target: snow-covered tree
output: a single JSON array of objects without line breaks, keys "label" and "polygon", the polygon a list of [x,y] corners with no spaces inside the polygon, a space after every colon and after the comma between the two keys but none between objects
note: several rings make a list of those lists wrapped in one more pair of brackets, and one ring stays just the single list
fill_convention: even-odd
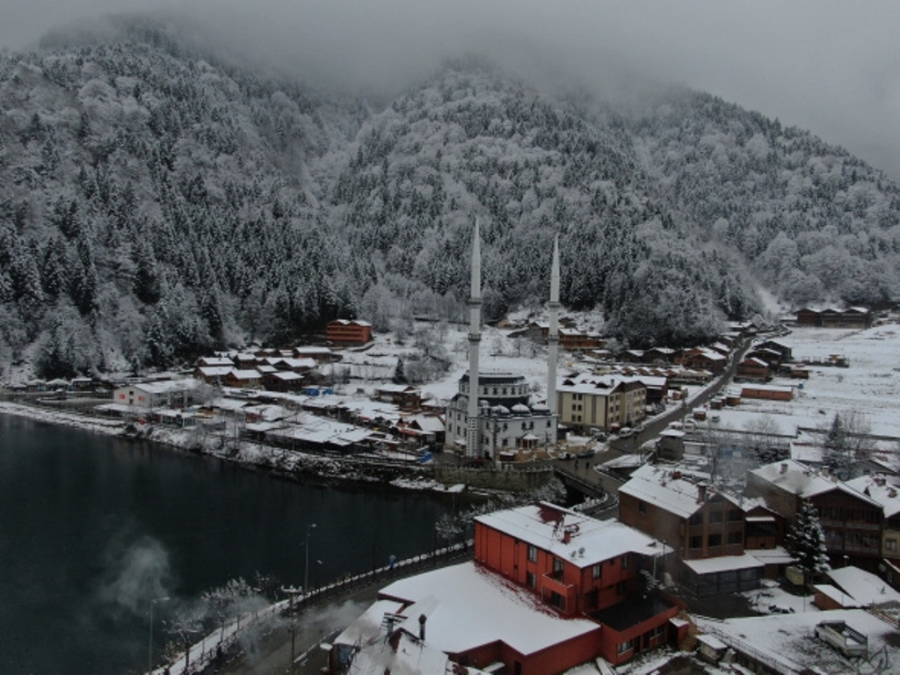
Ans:
[{"label": "snow-covered tree", "polygon": [[803,500],[795,521],[787,537],[788,548],[798,559],[798,566],[803,569],[807,579],[830,569],[825,541],[825,536],[814,506],[807,500]]}]

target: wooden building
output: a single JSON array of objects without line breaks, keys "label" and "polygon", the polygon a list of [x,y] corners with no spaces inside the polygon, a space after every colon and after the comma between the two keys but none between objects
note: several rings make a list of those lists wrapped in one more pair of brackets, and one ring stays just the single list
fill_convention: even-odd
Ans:
[{"label": "wooden building", "polygon": [[326,325],[326,337],[327,341],[335,345],[344,346],[363,345],[372,340],[372,330],[371,326],[368,322],[357,320],[337,319]]},{"label": "wooden building", "polygon": [[826,546],[833,565],[843,565],[845,555],[855,564],[870,569],[881,556],[884,514],[882,505],[870,497],[831,477],[822,475],[795,460],[770,463],[747,473],[746,495],[763,500],[770,509],[784,517],[788,524],[795,522],[802,500],[808,500],[814,506],[825,534]]}]

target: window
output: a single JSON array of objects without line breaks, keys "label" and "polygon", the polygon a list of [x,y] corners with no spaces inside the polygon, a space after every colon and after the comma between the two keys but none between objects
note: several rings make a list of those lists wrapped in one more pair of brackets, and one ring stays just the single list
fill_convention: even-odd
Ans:
[{"label": "window", "polygon": [[721,546],[722,538],[721,534],[711,534],[708,538],[708,547],[716,547]]},{"label": "window", "polygon": [[561,610],[565,610],[565,598],[560,594],[555,591],[551,593],[550,604],[557,608]]},{"label": "window", "polygon": [[731,509],[728,513],[728,519],[730,522],[734,522],[742,520],[742,511],[739,509]]},{"label": "window", "polygon": [[647,510],[647,505],[644,501],[640,500],[638,503],[638,509],[639,513],[644,514],[646,514]]},{"label": "window", "polygon": [[721,523],[723,519],[723,511],[712,511],[709,515],[709,519],[710,523]]},{"label": "window", "polygon": [[558,558],[553,558],[553,578],[558,579],[562,579],[564,571],[564,564],[562,559]]},{"label": "window", "polygon": [[886,551],[890,551],[893,552],[897,550],[897,543],[895,539],[891,538],[885,540],[885,547]]},{"label": "window", "polygon": [[616,586],[616,591],[618,595],[624,595],[626,590],[626,587],[624,582],[619,582]]},{"label": "window", "polygon": [[534,572],[526,572],[526,586],[533,589],[536,588],[536,576]]},{"label": "window", "polygon": [[628,556],[624,554],[621,558],[621,568],[624,569],[628,568],[629,560]]},{"label": "window", "polygon": [[617,650],[619,655],[626,653],[632,649],[633,641],[629,640],[619,644]]},{"label": "window", "polygon": [[592,566],[592,578],[597,579],[601,577],[602,573],[602,564],[596,564]]},{"label": "window", "polygon": [[727,544],[740,544],[743,539],[743,533],[739,532],[732,532],[728,533],[727,538]]},{"label": "window", "polygon": [[690,539],[690,549],[698,549],[702,548],[702,536],[692,536]]},{"label": "window", "polygon": [[528,545],[527,556],[528,561],[533,562],[537,562],[537,548],[533,545]]}]

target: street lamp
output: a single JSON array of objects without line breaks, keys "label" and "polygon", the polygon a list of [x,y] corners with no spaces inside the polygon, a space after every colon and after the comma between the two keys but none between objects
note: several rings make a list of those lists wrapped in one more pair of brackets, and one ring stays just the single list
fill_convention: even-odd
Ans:
[{"label": "street lamp", "polygon": [[308,582],[309,576],[309,542],[311,529],[316,528],[316,524],[314,523],[307,524],[305,548],[305,564],[304,587],[305,594],[309,595],[309,586]]},{"label": "street lamp", "polygon": [[153,611],[154,607],[157,602],[165,602],[169,600],[169,597],[161,597],[159,598],[151,599],[150,604],[150,614],[149,635],[148,658],[148,675],[152,675],[152,663],[153,641]]}]

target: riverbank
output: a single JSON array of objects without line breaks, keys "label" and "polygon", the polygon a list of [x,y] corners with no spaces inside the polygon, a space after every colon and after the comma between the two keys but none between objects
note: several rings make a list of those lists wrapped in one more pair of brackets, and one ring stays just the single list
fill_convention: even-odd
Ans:
[{"label": "riverbank", "polygon": [[263,471],[287,480],[312,480],[367,484],[380,484],[397,490],[418,491],[439,494],[456,494],[462,491],[464,486],[457,484],[447,486],[435,479],[433,469],[427,466],[365,459],[357,457],[342,458],[316,455],[262,444],[242,439],[236,440],[220,435],[200,432],[197,428],[181,429],[157,425],[148,425],[139,429],[121,420],[98,417],[84,412],[4,401],[0,401],[0,414],[10,414],[41,422],[112,436],[116,436],[159,445],[185,453],[203,455],[239,465],[250,470]]}]

